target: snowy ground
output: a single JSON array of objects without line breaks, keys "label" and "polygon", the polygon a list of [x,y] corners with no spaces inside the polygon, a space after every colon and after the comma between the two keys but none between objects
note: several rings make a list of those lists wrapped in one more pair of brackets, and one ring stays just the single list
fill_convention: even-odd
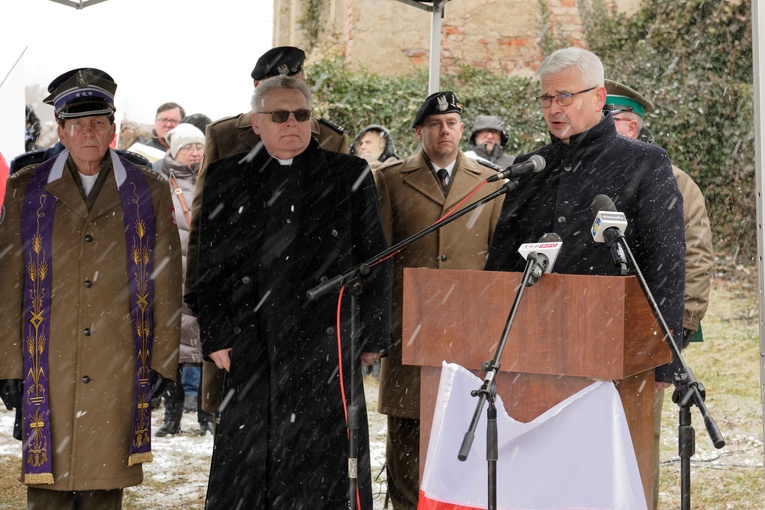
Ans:
[{"label": "snowy ground", "polygon": [[[191,510],[203,508],[213,442],[212,435],[199,436],[195,413],[184,413],[180,434],[163,438],[153,438],[154,461],[144,466],[144,484],[126,489],[123,505],[124,510]],[[385,460],[386,418],[376,413],[378,384],[376,380],[368,376],[365,380],[369,420],[372,472],[375,497],[373,510],[383,510],[386,490],[384,473],[380,474]],[[11,437],[14,414],[0,405],[0,456],[16,457],[20,466],[21,450],[20,443]],[[153,412],[153,431],[157,430],[162,424],[162,409]],[[22,508],[0,500],[0,510]],[[24,489],[18,484],[19,494]]]}]

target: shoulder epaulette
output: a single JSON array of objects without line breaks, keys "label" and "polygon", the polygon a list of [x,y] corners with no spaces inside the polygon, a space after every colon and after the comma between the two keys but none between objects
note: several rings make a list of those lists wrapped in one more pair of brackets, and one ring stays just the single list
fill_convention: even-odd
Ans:
[{"label": "shoulder epaulette", "polygon": [[10,174],[13,174],[27,166],[42,163],[45,159],[45,150],[43,149],[22,154],[11,160],[9,168],[10,170]]},{"label": "shoulder epaulette", "polygon": [[318,122],[332,129],[337,132],[337,133],[342,135],[345,134],[345,130],[343,128],[336,124],[322,117],[318,119]]},{"label": "shoulder epaulette", "polygon": [[137,165],[142,166],[152,167],[152,163],[145,157],[137,153],[126,150],[117,150],[116,152],[122,157]]},{"label": "shoulder epaulette", "polygon": [[216,125],[233,119],[237,119],[241,114],[226,116],[215,120],[209,125]]}]

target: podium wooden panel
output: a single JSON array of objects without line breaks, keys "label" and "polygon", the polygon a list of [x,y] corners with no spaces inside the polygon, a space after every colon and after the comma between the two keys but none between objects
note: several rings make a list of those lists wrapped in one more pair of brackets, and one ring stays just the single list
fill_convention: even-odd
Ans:
[{"label": "podium wooden panel", "polygon": [[[671,354],[635,277],[620,277],[546,274],[532,287],[526,289],[513,323],[500,363],[500,372],[496,378],[497,390],[509,415],[518,421],[528,422],[598,379],[616,381],[628,422],[649,508],[652,504],[653,478],[652,458],[653,432],[654,367],[670,362]],[[483,379],[482,363],[493,359],[522,276],[516,273],[405,268],[404,273],[403,364],[421,366],[421,396],[420,477],[424,467],[443,360],[458,363]],[[486,448],[475,443],[472,448]]]}]

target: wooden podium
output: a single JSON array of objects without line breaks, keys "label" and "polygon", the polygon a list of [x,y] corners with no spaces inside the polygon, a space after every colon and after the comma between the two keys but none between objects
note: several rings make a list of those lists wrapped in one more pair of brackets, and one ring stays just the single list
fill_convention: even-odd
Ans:
[{"label": "wooden podium", "polygon": [[[635,277],[622,277],[546,274],[535,285],[525,290],[500,362],[500,372],[496,377],[497,390],[509,415],[518,421],[529,422],[547,410],[591,384],[594,379],[616,381],[630,430],[649,509],[652,505],[654,476],[652,463],[654,419],[654,367],[671,362],[671,353]],[[406,268],[404,272],[403,364],[421,366],[421,395],[420,478],[424,467],[443,360],[459,364],[484,379],[481,364],[493,359],[522,277],[521,273]],[[473,444],[473,449],[486,446]]]}]

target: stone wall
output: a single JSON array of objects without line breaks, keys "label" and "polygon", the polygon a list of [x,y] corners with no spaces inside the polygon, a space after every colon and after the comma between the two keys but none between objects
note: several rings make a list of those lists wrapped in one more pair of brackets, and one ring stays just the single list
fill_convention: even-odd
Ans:
[{"label": "stone wall", "polygon": [[[274,44],[299,46],[307,51],[310,61],[341,54],[351,69],[363,69],[380,75],[406,75],[419,68],[427,68],[430,56],[431,13],[395,0],[274,0]],[[582,15],[588,11],[592,0],[450,0],[445,5],[441,33],[441,65],[443,74],[460,64],[489,69],[499,73],[527,75],[533,73],[544,56],[544,45],[554,39],[554,47],[565,45],[583,46],[583,26]],[[606,4],[607,8],[629,13],[639,9],[640,0],[614,0]],[[316,7],[312,15],[307,7],[312,5]]]}]

